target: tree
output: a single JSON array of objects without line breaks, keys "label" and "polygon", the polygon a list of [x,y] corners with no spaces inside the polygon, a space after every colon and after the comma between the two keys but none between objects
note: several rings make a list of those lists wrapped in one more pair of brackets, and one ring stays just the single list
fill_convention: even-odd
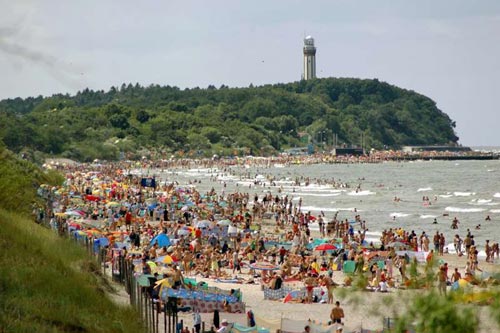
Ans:
[{"label": "tree", "polygon": [[109,119],[109,121],[112,126],[116,128],[122,129],[126,129],[130,126],[128,120],[128,119],[125,115],[121,114],[113,114]]},{"label": "tree", "polygon": [[136,115],[136,120],[140,122],[140,123],[144,123],[148,121],[150,117],[148,112],[142,109],[138,111]]}]

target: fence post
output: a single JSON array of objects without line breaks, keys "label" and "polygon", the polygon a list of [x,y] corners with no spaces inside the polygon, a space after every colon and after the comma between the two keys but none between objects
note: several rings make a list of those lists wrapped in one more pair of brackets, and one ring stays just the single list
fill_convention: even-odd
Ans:
[{"label": "fence post", "polygon": [[164,321],[164,333],[167,333],[168,332],[167,327],[168,327],[167,324],[167,312],[165,308],[163,309]]},{"label": "fence post", "polygon": [[149,332],[149,321],[148,304],[148,299],[147,295],[145,295],[144,300],[144,318],[146,325],[146,331]]}]

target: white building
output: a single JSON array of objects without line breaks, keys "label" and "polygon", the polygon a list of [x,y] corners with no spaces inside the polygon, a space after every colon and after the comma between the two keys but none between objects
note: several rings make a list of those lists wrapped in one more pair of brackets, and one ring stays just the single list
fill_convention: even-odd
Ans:
[{"label": "white building", "polygon": [[315,56],[316,52],[316,48],[314,45],[314,40],[311,36],[307,36],[304,40],[303,55],[304,53],[304,66],[303,79],[307,80],[316,78],[316,61]]}]

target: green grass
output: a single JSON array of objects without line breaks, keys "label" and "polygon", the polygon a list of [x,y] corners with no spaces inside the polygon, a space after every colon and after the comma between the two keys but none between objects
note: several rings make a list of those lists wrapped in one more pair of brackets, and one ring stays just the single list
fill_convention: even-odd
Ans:
[{"label": "green grass", "polygon": [[39,201],[36,197],[36,189],[39,183],[59,181],[61,176],[47,174],[28,162],[19,160],[14,156],[0,147],[0,226],[0,333],[9,332],[101,332],[105,333],[122,332],[139,332],[144,331],[138,314],[130,307],[117,306],[109,298],[107,293],[111,288],[106,279],[102,277],[96,264],[81,247],[67,239],[60,238],[51,231],[33,222],[29,215],[32,203]]},{"label": "green grass", "polygon": [[0,332],[141,332],[141,326],[138,314],[131,309],[117,306],[109,300],[106,294],[107,284],[99,274],[95,263],[87,258],[85,251],[69,240],[61,239],[50,231],[26,219],[0,209]]}]

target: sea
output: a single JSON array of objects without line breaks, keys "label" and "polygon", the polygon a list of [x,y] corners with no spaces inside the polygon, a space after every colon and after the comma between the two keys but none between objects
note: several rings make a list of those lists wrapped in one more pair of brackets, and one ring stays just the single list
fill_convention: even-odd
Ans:
[{"label": "sea", "polygon": [[[250,192],[251,201],[256,193],[261,198],[268,193],[283,196],[287,195],[295,204],[302,200],[301,211],[317,215],[323,212],[328,220],[333,218],[337,212],[339,219],[354,220],[355,215],[360,215],[361,219],[366,221],[366,241],[375,243],[379,242],[382,231],[391,228],[402,228],[409,231],[413,230],[419,235],[424,231],[432,238],[436,231],[445,235],[449,252],[454,253],[453,238],[458,233],[463,239],[469,230],[473,235],[480,252],[479,256],[484,256],[484,245],[487,240],[500,243],[500,160],[464,161],[417,161],[410,162],[387,162],[375,164],[334,164],[290,165],[274,164],[264,167],[245,165],[234,166],[223,169],[213,168],[203,168],[156,170],[135,170],[139,173],[154,174],[166,183],[177,181],[180,185],[195,186],[201,194],[213,188],[219,193]],[[458,229],[451,229],[453,218],[459,219]],[[312,223],[310,227],[313,231],[318,229],[317,224]],[[488,215],[492,220],[486,221]],[[353,224],[357,229],[359,224]],[[436,218],[437,224],[433,223]]]}]

